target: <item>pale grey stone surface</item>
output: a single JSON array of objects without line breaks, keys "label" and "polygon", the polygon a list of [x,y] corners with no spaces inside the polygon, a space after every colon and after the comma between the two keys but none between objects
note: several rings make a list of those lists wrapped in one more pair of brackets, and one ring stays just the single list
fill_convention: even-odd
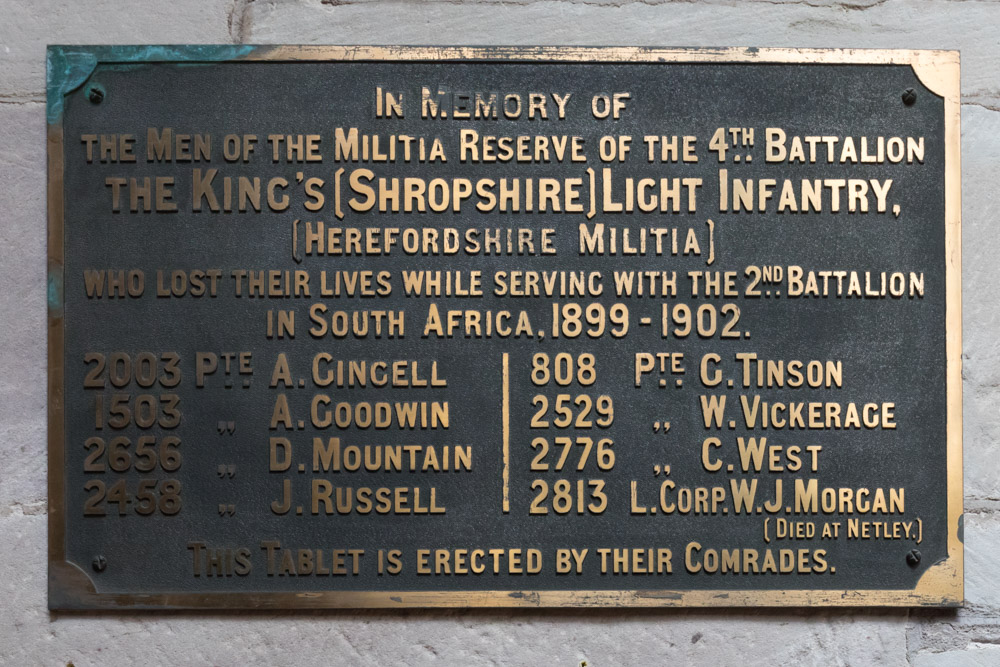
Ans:
[{"label": "pale grey stone surface", "polygon": [[1000,108],[1000,89],[995,62],[1000,45],[1000,5],[995,2],[923,0],[898,0],[831,2],[776,0],[690,2],[686,1],[644,0],[640,2],[592,0],[491,2],[353,2],[349,0],[280,0],[247,4],[251,25],[247,35],[252,43],[516,44],[562,45],[735,46],[962,49],[963,57],[963,96],[966,101]]},{"label": "pale grey stone surface", "polygon": [[172,0],[168,2],[116,2],[112,0],[86,0],[70,2],[59,0],[5,0],[0,6],[0,101],[44,100],[45,80],[45,49],[47,44],[162,43],[228,43],[237,29],[232,26],[233,0]]},{"label": "pale grey stone surface", "polygon": [[1000,586],[996,583],[1000,572],[1000,514],[993,512],[967,512],[965,516],[966,572],[966,600],[971,609],[993,610],[994,615],[1000,614]]},{"label": "pale grey stone surface", "polygon": [[974,643],[963,650],[919,654],[912,663],[916,667],[950,667],[956,665],[964,665],[970,667],[991,667],[1000,663],[1000,646],[989,643]]},{"label": "pale grey stone surface", "polygon": [[[0,342],[0,665],[373,664],[642,665],[646,664],[989,665],[1000,663],[1000,347],[1000,304],[997,288],[1000,143],[1000,3],[969,0],[879,0],[645,1],[585,0],[560,2],[500,1],[373,2],[366,0],[176,0],[167,2],[0,0]],[[595,612],[474,611],[381,613],[84,615],[48,614],[45,594],[45,231],[44,44],[49,43],[242,42],[259,43],[529,44],[959,48],[963,58],[964,304],[967,589],[968,607],[960,612],[890,610]]]},{"label": "pale grey stone surface", "polygon": [[0,335],[4,351],[0,356],[0,449],[4,462],[0,470],[0,517],[15,512],[43,511],[45,502],[46,405],[45,362],[46,354],[46,312],[44,288],[46,278],[45,191],[45,104],[32,102],[17,104],[0,104],[0,143],[4,147],[0,159],[3,185],[0,189],[0,282],[3,291]]},{"label": "pale grey stone surface", "polygon": [[[988,275],[997,265],[996,244],[981,242],[995,235],[1000,214],[1000,197],[996,188],[996,169],[1000,162],[1000,112],[966,104],[962,108],[963,142],[963,266],[965,276]],[[963,293],[964,362],[963,375],[966,382],[979,387],[1000,388],[1000,336],[994,335],[1000,328],[1000,310],[996,307],[997,297],[989,283],[980,286],[971,284],[967,279]],[[1000,424],[1000,411],[994,410],[994,425]],[[1000,88],[1000,70],[995,81]]]}]

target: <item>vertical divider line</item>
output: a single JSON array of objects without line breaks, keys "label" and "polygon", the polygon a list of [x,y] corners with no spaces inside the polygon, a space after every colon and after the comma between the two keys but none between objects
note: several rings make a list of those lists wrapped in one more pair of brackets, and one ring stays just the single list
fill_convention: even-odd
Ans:
[{"label": "vertical divider line", "polygon": [[510,509],[509,490],[510,463],[509,458],[510,432],[509,383],[509,353],[504,352],[502,356],[502,429],[503,464],[502,476],[503,480],[502,505],[503,513],[509,513]]}]

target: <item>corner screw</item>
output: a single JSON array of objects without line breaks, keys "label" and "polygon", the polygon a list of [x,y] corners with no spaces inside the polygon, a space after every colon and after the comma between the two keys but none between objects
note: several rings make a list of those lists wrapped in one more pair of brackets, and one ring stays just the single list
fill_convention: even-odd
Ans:
[{"label": "corner screw", "polygon": [[91,103],[96,104],[100,104],[103,100],[105,95],[104,91],[101,87],[97,86],[92,86],[88,92],[88,97]]},{"label": "corner screw", "polygon": [[920,563],[921,559],[921,555],[920,551],[916,549],[913,549],[907,553],[906,558],[906,562],[911,568],[915,568]]},{"label": "corner screw", "polygon": [[903,91],[901,98],[903,102],[906,106],[911,106],[915,103],[917,98],[916,91],[912,88],[908,88]]},{"label": "corner screw", "polygon": [[103,572],[107,566],[107,562],[106,558],[102,555],[97,555],[92,562],[93,569],[97,572]]}]

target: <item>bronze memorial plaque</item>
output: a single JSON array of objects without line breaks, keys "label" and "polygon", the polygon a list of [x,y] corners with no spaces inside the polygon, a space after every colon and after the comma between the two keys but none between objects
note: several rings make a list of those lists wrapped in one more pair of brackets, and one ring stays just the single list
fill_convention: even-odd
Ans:
[{"label": "bronze memorial plaque", "polygon": [[53,46],[48,51],[49,606],[54,609],[191,608],[956,605],[963,603],[959,100],[957,52],[763,49],[318,47],[306,46]]}]

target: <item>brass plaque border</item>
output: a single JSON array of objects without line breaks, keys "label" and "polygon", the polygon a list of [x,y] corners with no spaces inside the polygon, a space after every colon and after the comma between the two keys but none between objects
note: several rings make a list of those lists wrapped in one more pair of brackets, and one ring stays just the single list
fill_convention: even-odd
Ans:
[{"label": "brass plaque border", "polygon": [[[48,257],[48,553],[50,609],[251,609],[513,607],[544,608],[577,607],[608,607],[963,606],[964,600],[961,326],[960,58],[958,51],[918,50],[747,48],[670,49],[625,47],[470,47],[345,46],[49,46],[48,55],[47,153]],[[64,146],[62,124],[62,96],[81,86],[98,64],[149,62],[232,62],[237,60],[279,62],[299,61],[588,62],[909,65],[926,88],[944,99],[945,159],[947,422],[947,495],[948,557],[929,568],[913,590],[703,590],[445,591],[321,591],[298,593],[210,593],[110,594],[98,592],[87,572],[66,559],[64,391],[63,246],[63,203]]]}]

